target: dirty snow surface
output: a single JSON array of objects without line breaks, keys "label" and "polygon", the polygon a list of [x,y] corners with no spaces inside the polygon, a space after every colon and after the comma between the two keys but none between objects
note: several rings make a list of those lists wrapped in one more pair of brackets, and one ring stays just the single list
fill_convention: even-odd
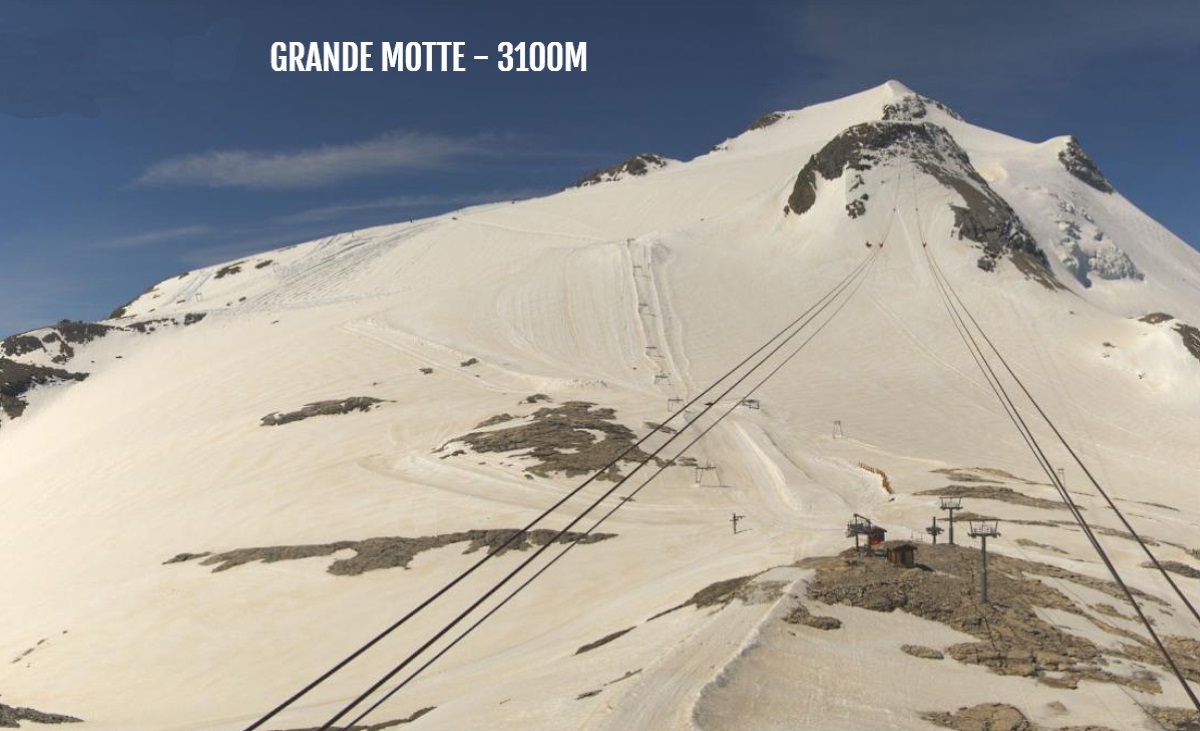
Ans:
[{"label": "dirty snow surface", "polygon": [[[1185,339],[1200,323],[1200,256],[1125,200],[1073,176],[1060,159],[1068,138],[1031,143],[991,132],[892,82],[851,97],[793,112],[723,142],[701,157],[538,199],[481,206],[417,222],[357,231],[195,271],[159,283],[116,312],[103,336],[62,349],[41,330],[10,344],[5,374],[51,373],[20,386],[21,413],[0,415],[0,542],[5,560],[0,642],[0,695],[23,728],[60,716],[82,731],[232,731],[242,729],[422,601],[643,436],[874,255],[860,286],[804,349],[754,394],[758,408],[737,406],[740,390],[723,398],[698,425],[735,406],[696,446],[677,456],[694,427],[627,483],[620,483],[669,435],[655,434],[537,526],[558,531],[607,489],[606,511],[660,467],[659,476],[541,577],[362,723],[417,730],[786,730],[984,728],[1158,728],[1148,711],[1188,706],[1181,688],[1145,644],[1145,635],[973,362],[938,296],[927,251],[1068,440],[1162,559],[1200,569],[1200,361]],[[542,532],[507,550],[265,727],[296,730],[320,725],[539,547],[550,547],[534,568],[567,545]],[[855,512],[920,545],[945,495],[963,497],[963,512],[1000,519],[993,609],[974,601],[976,543],[959,524],[955,563],[917,545],[917,568],[933,585],[854,564],[838,569]],[[1187,655],[1200,631],[1044,424],[1033,418],[1033,429],[1159,631]],[[886,148],[890,125],[910,125],[936,146],[837,150],[856,166],[811,175],[812,202],[803,213],[783,212],[802,168],[846,129],[869,122]],[[337,408],[264,428],[262,416],[355,397],[369,408]],[[1006,653],[981,649],[980,617],[1002,612]],[[677,431],[715,395],[706,395],[666,425]],[[1180,571],[1175,582],[1199,602],[1197,579]],[[1022,248],[995,244],[1016,231]],[[1184,671],[1200,679],[1193,651]]]}]

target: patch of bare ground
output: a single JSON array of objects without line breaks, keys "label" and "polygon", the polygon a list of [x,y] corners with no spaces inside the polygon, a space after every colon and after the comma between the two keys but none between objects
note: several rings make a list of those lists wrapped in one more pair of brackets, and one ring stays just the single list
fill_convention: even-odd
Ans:
[{"label": "patch of bare ground", "polygon": [[[499,555],[511,550],[523,551],[550,543],[558,533],[547,528],[527,531],[505,548],[500,547],[518,531],[511,529],[492,529],[457,532],[424,537],[381,537],[354,541],[350,540],[324,544],[241,548],[219,553],[182,553],[164,563],[180,563],[202,558],[200,565],[215,566],[213,573],[223,571],[257,561],[268,563],[327,556],[346,550],[354,551],[354,557],[335,560],[327,569],[329,573],[337,575],[359,575],[369,571],[394,568],[406,568],[419,553],[459,543],[468,543],[464,555],[483,549]],[[581,544],[590,544],[616,537],[613,533],[584,533],[567,532],[557,539],[557,543],[572,543],[578,539]]]},{"label": "patch of bare ground", "polygon": [[1168,731],[1200,731],[1200,714],[1193,709],[1187,708],[1151,707],[1148,712],[1156,722]]},{"label": "patch of bare ground", "polygon": [[982,467],[973,467],[971,468],[944,468],[932,470],[933,473],[944,475],[956,482],[1002,482],[1007,481],[1016,482],[1028,485],[1040,484],[1020,477],[1001,469]]},{"label": "patch of bare ground", "polygon": [[1125,614],[1112,605],[1105,603],[1099,603],[1092,606],[1093,611],[1097,613],[1108,617],[1128,620],[1132,621],[1136,621],[1136,617]]},{"label": "patch of bare ground", "polygon": [[[1033,723],[1018,709],[1011,705],[996,703],[986,703],[968,707],[962,707],[956,712],[925,712],[921,717],[938,726],[959,731],[1051,731],[1051,727],[1045,727]],[[1052,731],[1113,731],[1107,727],[1095,726],[1074,726],[1070,727],[1055,727]]]},{"label": "patch of bare ground", "polygon": [[842,628],[842,622],[835,617],[815,615],[803,604],[797,603],[783,618],[784,623],[797,624],[823,630],[835,630]]},{"label": "patch of bare ground", "polygon": [[339,415],[351,413],[355,411],[367,412],[384,402],[380,399],[371,397],[358,396],[337,400],[329,400],[310,403],[296,411],[284,413],[275,412],[262,417],[261,426],[276,426],[306,419],[316,416],[329,415]]},{"label": "patch of bare ground", "polygon": [[[340,728],[339,731],[383,731],[390,728],[411,723],[431,712],[436,710],[436,706],[421,708],[411,715],[405,718],[386,721],[374,724],[370,724],[356,725]],[[302,729],[292,729],[287,731],[320,731],[318,727],[311,727]]]},{"label": "patch of bare ground", "polygon": [[[525,472],[541,477],[561,474],[570,477],[598,472],[620,456],[622,462],[641,464],[650,458],[647,453],[633,446],[638,437],[633,430],[615,421],[615,411],[610,408],[599,408],[590,402],[572,401],[553,407],[543,407],[514,425],[483,431],[475,431],[451,441],[435,451],[441,451],[451,444],[463,443],[476,453],[501,453],[520,452],[514,456],[531,458],[537,462],[525,468]],[[596,478],[606,480],[619,480],[622,472],[613,464]]]},{"label": "patch of bare ground", "polygon": [[31,708],[10,706],[0,702],[0,728],[19,728],[22,721],[40,724],[54,724],[77,723],[82,722],[82,719],[64,715],[45,713]]},{"label": "patch of bare ground", "polygon": [[1029,547],[1066,555],[1068,552],[1055,546],[1039,542],[1025,538],[1017,538],[1016,544],[1023,547]]},{"label": "patch of bare ground", "polygon": [[[1065,580],[1123,600],[1123,594],[1116,585],[1050,565],[989,553],[989,603],[983,604],[978,598],[980,555],[974,548],[945,545],[922,545],[917,553],[918,569],[901,569],[878,557],[849,550],[837,556],[809,559],[799,565],[817,570],[808,587],[808,597],[825,603],[847,605],[882,612],[900,610],[950,627],[977,639],[948,647],[946,653],[960,662],[984,666],[999,674],[1032,677],[1056,687],[1075,687],[1080,680],[1110,682],[1148,692],[1160,692],[1159,682],[1148,674],[1118,675],[1106,670],[1111,656],[1159,666],[1163,663],[1146,640],[1098,620],[1040,577]],[[1042,609],[1058,610],[1085,618],[1101,630],[1137,644],[1106,650],[1087,638],[1070,633],[1042,617]],[[1161,603],[1157,598],[1135,592],[1144,598]]]},{"label": "patch of bare ground", "polygon": [[636,627],[630,627],[609,634],[595,641],[586,644],[578,648],[574,654],[579,655],[595,649],[611,642],[632,631]]},{"label": "patch of bare ground", "polygon": [[[1189,565],[1178,561],[1168,560],[1163,560],[1159,562],[1164,570],[1189,578],[1195,579],[1200,578],[1200,571]],[[1148,561],[1141,564],[1142,568],[1155,568],[1153,563]]]},{"label": "patch of bare ground", "polygon": [[651,617],[650,621],[690,606],[699,609],[715,607],[722,608],[729,605],[736,599],[748,604],[759,604],[774,601],[781,597],[787,582],[775,581],[756,583],[755,580],[765,572],[718,581],[703,588],[686,601]]},{"label": "patch of bare ground", "polygon": [[1042,509],[1065,510],[1067,506],[1059,501],[1029,496],[1007,487],[992,485],[959,485],[955,484],[941,488],[919,491],[915,495],[923,495],[994,500],[1027,507]]},{"label": "patch of bare ground", "polygon": [[87,373],[69,372],[65,370],[24,363],[7,358],[0,358],[0,409],[10,418],[17,418],[23,414],[28,404],[26,394],[37,386],[72,381],[82,381],[89,377]]},{"label": "patch of bare ground", "polygon": [[901,646],[901,650],[907,654],[918,658],[938,660],[944,659],[944,653],[936,649],[920,645],[906,644]]}]

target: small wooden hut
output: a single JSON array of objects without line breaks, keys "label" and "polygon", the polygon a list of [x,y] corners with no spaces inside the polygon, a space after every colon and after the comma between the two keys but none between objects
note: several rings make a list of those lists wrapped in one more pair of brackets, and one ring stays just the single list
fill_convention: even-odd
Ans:
[{"label": "small wooden hut", "polygon": [[898,541],[888,541],[878,546],[885,551],[887,560],[892,565],[903,568],[912,568],[916,567],[915,556],[917,545],[909,541]]}]

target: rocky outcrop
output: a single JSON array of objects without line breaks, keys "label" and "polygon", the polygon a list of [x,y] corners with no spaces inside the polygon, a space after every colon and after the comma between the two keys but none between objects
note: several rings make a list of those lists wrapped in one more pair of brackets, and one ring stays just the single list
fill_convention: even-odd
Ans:
[{"label": "rocky outcrop", "polygon": [[31,723],[51,725],[82,722],[82,719],[66,715],[46,713],[30,708],[9,706],[0,702],[0,728],[19,728],[23,720]]},{"label": "rocky outcrop", "polygon": [[[941,712],[929,712],[922,714],[922,718],[938,726],[956,731],[1052,731],[1049,727],[1033,724],[1017,707],[999,703],[984,703],[969,707],[962,707],[955,713]],[[1106,727],[1088,726],[1086,727],[1062,727],[1053,731],[1113,731]]]},{"label": "rocky outcrop", "polygon": [[[788,211],[803,215],[816,203],[818,178],[828,181],[839,179],[848,169],[857,173],[851,192],[861,183],[861,174],[894,159],[909,163],[958,194],[963,204],[950,204],[955,218],[954,230],[959,238],[975,242],[983,251],[977,265],[985,271],[993,271],[1001,258],[1009,258],[1024,275],[1052,289],[1062,286],[1050,271],[1048,259],[1011,206],[991,188],[973,167],[966,153],[944,128],[930,123],[898,122],[872,122],[852,126],[834,138],[812,157],[799,173],[788,201]],[[865,211],[866,197],[860,196],[856,199],[863,204],[848,208],[848,215],[856,217]]]},{"label": "rocky outcrop", "polygon": [[1182,323],[1177,323],[1174,328],[1181,337],[1184,347],[1200,362],[1200,329],[1190,325]]},{"label": "rocky outcrop", "polygon": [[902,97],[895,102],[885,104],[883,108],[883,120],[888,121],[918,121],[927,118],[929,107],[934,107],[956,120],[964,121],[962,117],[952,109],[942,103],[917,94],[910,94]]},{"label": "rocky outcrop", "polygon": [[771,112],[760,117],[751,123],[745,131],[748,132],[766,128],[785,118],[785,114],[778,112]]},{"label": "rocky outcrop", "polygon": [[1063,150],[1059,152],[1058,159],[1070,174],[1100,192],[1110,194],[1114,192],[1113,187],[1101,172],[1096,164],[1080,146],[1074,137],[1069,137]]},{"label": "rocky outcrop", "polygon": [[659,155],[651,153],[640,153],[612,167],[592,172],[577,182],[573,187],[583,187],[618,180],[628,176],[643,176],[652,170],[666,166],[666,159]]},{"label": "rocky outcrop", "polygon": [[27,393],[36,386],[58,383],[85,380],[89,374],[72,372],[62,369],[22,363],[8,358],[0,358],[0,408],[10,418],[16,418],[23,414],[28,405],[26,398]]},{"label": "rocky outcrop", "polygon": [[318,544],[242,548],[218,553],[205,552],[181,553],[163,563],[178,564],[200,559],[201,565],[214,566],[213,572],[222,572],[253,562],[271,563],[327,556],[346,550],[353,551],[355,556],[336,560],[326,569],[330,574],[346,576],[359,575],[370,571],[394,568],[407,568],[418,553],[467,542],[466,555],[484,549],[499,556],[508,551],[523,551],[553,542],[564,544],[571,543],[590,544],[614,538],[617,534],[565,532],[561,537],[552,529],[537,529],[522,533],[512,528],[465,531],[421,537],[383,537]]},{"label": "rocky outcrop", "polygon": [[[641,463],[649,459],[649,455],[638,448],[631,448],[638,437],[631,429],[615,421],[615,410],[607,408],[596,408],[593,403],[573,401],[554,407],[544,407],[517,423],[503,428],[471,432],[452,441],[437,451],[443,451],[449,444],[462,443],[477,453],[519,453],[513,456],[532,458],[536,463],[525,468],[525,472],[542,478],[558,473],[569,477],[591,473],[607,468],[597,479],[614,480],[621,476],[619,469],[609,463],[623,454],[622,462]],[[501,423],[508,423],[515,418],[510,416]]]},{"label": "rocky outcrop", "polygon": [[941,488],[918,491],[915,495],[925,495],[945,497],[959,497],[994,500],[1012,504],[1041,509],[1066,510],[1067,506],[1059,500],[1052,500],[1030,496],[1024,494],[1007,487],[976,484],[978,485],[951,485]]},{"label": "rocky outcrop", "polygon": [[1172,320],[1174,317],[1170,314],[1159,312],[1152,312],[1137,319],[1142,322],[1149,324],[1158,324]]},{"label": "rocky outcrop", "polygon": [[[989,604],[978,601],[979,551],[970,548],[941,544],[920,546],[917,571],[896,568],[882,558],[850,550],[837,557],[804,560],[800,565],[817,569],[815,578],[808,585],[808,597],[829,604],[843,604],[881,612],[900,610],[936,622],[973,636],[977,641],[953,644],[945,653],[959,662],[983,666],[999,674],[1030,677],[1057,687],[1074,687],[1083,680],[1114,683],[1154,693],[1161,689],[1157,679],[1143,670],[1132,675],[1112,673],[1110,657],[1161,667],[1162,661],[1148,641],[1091,615],[1067,595],[1037,577],[1061,579],[1120,598],[1121,590],[1114,584],[1046,564],[989,553]],[[1044,619],[1042,609],[1065,611],[1093,624],[1098,630],[1113,634],[1120,647],[1111,649]],[[1200,669],[1188,665],[1183,672],[1200,676]]]},{"label": "rocky outcrop", "polygon": [[262,426],[276,426],[306,419],[316,416],[348,414],[355,411],[366,412],[383,402],[379,398],[358,396],[337,400],[328,400],[310,403],[295,411],[285,413],[275,412],[262,417],[261,422]]},{"label": "rocky outcrop", "polygon": [[12,336],[0,342],[0,353],[7,357],[13,358],[43,352],[49,356],[51,361],[57,364],[65,364],[75,356],[74,346],[87,344],[121,328],[95,323],[66,320],[62,320],[54,326]]}]

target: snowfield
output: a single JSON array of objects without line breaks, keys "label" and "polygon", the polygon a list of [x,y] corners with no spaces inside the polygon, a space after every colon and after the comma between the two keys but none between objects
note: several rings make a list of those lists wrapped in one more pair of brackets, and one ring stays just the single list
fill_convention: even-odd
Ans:
[{"label": "snowfield", "polygon": [[[472,451],[463,436],[532,423],[538,411],[583,401],[615,413],[576,431],[601,441],[615,423],[640,436],[704,389],[873,255],[861,286],[811,342],[755,395],[762,408],[738,407],[686,455],[714,470],[672,465],[599,529],[617,537],[579,546],[366,721],[408,720],[400,729],[593,730],[936,729],[923,715],[981,703],[1010,703],[1041,727],[1158,728],[1140,706],[1186,707],[1189,701],[1165,669],[1143,661],[1110,665],[1114,675],[1155,674],[1160,693],[1084,678],[1074,690],[952,659],[926,660],[900,651],[905,643],[944,649],[973,638],[929,618],[805,600],[815,570],[802,561],[850,548],[844,528],[856,512],[889,529],[889,538],[923,541],[939,500],[917,492],[963,483],[961,469],[1003,470],[990,481],[1035,498],[1058,500],[944,312],[922,241],[1006,358],[1162,559],[1200,565],[1200,495],[1200,354],[1189,351],[1179,326],[1200,326],[1200,255],[1126,201],[1071,174],[1059,158],[1067,138],[1034,143],[992,133],[892,82],[844,99],[787,113],[700,156],[532,200],[483,205],[416,222],[357,231],[187,273],[148,290],[104,324],[125,328],[77,346],[62,368],[89,373],[85,381],[33,388],[23,416],[0,420],[0,543],[7,561],[0,627],[0,702],[81,718],[84,731],[232,731],[245,727],[485,555],[464,542],[416,552],[409,564],[339,576],[328,569],[355,549],[251,561],[217,573],[194,554],[519,528],[586,477],[539,473],[531,450]],[[783,213],[800,170],[834,137],[900,103],[911,119],[945,127],[985,183],[1010,205],[1046,256],[1056,288],[1029,277],[1005,256],[991,273],[980,268],[981,245],[957,235],[958,194],[902,155],[824,180],[809,211]],[[274,730],[317,727],[530,553],[509,550],[269,724]],[[966,497],[963,509],[1002,519],[988,550],[1107,581],[1108,573],[1064,511]],[[1164,600],[1145,609],[1165,636],[1200,637],[1195,624],[1131,540],[1110,534],[1102,540],[1131,586]],[[1130,642],[1088,620],[1114,598],[1072,581],[1045,579],[1078,602],[1079,614],[1045,609],[1047,620],[1106,647]],[[1120,526],[1056,442],[1047,454],[1096,526]],[[381,400],[373,408],[264,427],[263,416],[357,395]],[[673,609],[719,581],[755,575],[730,601]],[[545,522],[558,530],[612,483],[597,480]],[[782,621],[798,602],[843,624],[829,631]],[[647,469],[603,504],[606,509],[637,486]],[[1110,626],[1138,635],[1136,622],[1107,616]],[[1178,577],[1181,589],[1200,601],[1196,578]],[[866,193],[864,212],[852,218],[846,206]],[[562,447],[584,465],[586,444]],[[167,317],[149,334],[128,328]],[[630,631],[582,653],[581,648],[625,629]],[[17,358],[50,366],[47,354]],[[960,525],[957,543],[976,546]]]}]

